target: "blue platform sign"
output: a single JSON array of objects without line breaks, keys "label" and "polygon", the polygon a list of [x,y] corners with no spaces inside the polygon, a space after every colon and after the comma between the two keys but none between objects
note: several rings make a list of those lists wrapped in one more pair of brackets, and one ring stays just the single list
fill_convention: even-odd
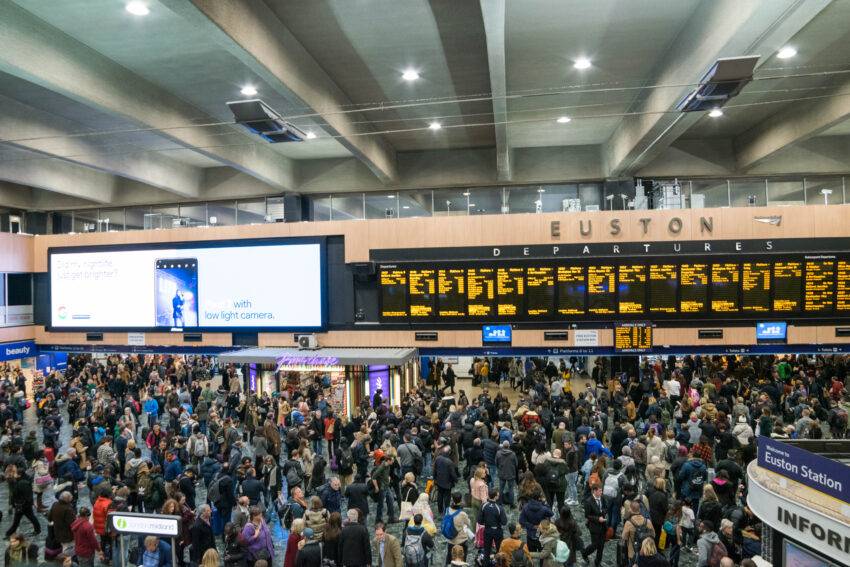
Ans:
[{"label": "blue platform sign", "polygon": [[510,325],[485,325],[482,330],[482,342],[487,343],[511,343],[512,337],[512,330]]},{"label": "blue platform sign", "polygon": [[16,360],[25,358],[34,357],[38,354],[38,350],[34,341],[21,341],[17,342],[5,343],[0,344],[0,361]]},{"label": "blue platform sign", "polygon": [[850,505],[850,477],[847,466],[841,463],[765,436],[759,436],[757,461],[759,466],[833,497]]},{"label": "blue platform sign", "polygon": [[756,336],[757,340],[782,340],[786,339],[787,327],[787,322],[758,322],[756,330]]}]

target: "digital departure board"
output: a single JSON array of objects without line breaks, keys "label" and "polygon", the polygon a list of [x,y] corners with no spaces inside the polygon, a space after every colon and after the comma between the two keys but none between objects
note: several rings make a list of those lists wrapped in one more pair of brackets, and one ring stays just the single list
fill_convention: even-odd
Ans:
[{"label": "digital departure board", "polygon": [[526,287],[527,313],[530,318],[548,318],[554,315],[555,297],[555,268],[550,266],[548,267],[528,267],[526,274]]},{"label": "digital departure board", "polygon": [[646,312],[646,293],[647,289],[646,280],[646,266],[642,264],[626,264],[618,266],[618,309],[621,314],[641,314]]},{"label": "digital departure board", "polygon": [[711,291],[712,295],[711,304],[712,311],[716,313],[734,313],[740,310],[739,299],[740,265],[736,263],[712,263],[711,268]]},{"label": "digital departure board", "polygon": [[615,313],[616,301],[616,287],[615,282],[616,274],[615,267],[611,265],[604,265],[598,266],[590,265],[587,270],[588,312],[592,314],[602,315]]},{"label": "digital departure board", "polygon": [[773,311],[778,313],[793,312],[798,312],[801,307],[803,283],[803,263],[799,261],[776,261],[773,266]]},{"label": "digital departure board", "polygon": [[407,288],[407,277],[408,271],[404,269],[396,268],[382,270],[380,275],[381,293],[381,316],[388,319],[407,317],[408,313]]},{"label": "digital departure board", "polygon": [[648,304],[650,313],[677,313],[677,296],[679,284],[678,273],[678,268],[676,264],[651,264],[649,267],[649,297]]},{"label": "digital departure board", "polygon": [[809,313],[818,313],[831,312],[834,306],[835,262],[831,260],[813,260],[805,262],[804,310]]},{"label": "digital departure board", "polygon": [[573,266],[558,266],[557,269],[558,306],[557,311],[559,315],[584,315],[586,311],[585,305],[587,288],[586,273],[583,266],[571,265]]},{"label": "digital departure board", "polygon": [[708,308],[709,272],[709,265],[705,263],[688,263],[680,265],[680,312],[684,314],[691,314],[706,313]]},{"label": "digital departure board", "polygon": [[770,295],[771,281],[771,266],[770,262],[744,262],[742,265],[741,282],[742,294],[742,299],[741,303],[743,311],[750,312],[766,313],[771,311]]},{"label": "digital departure board", "polygon": [[850,317],[850,256],[844,255],[747,255],[733,261],[702,256],[636,261],[632,259],[598,261],[591,259],[569,259],[534,262],[508,261],[389,264],[380,266],[378,275],[381,321],[404,323],[469,323],[590,321],[691,320],[770,320],[771,315],[826,319]]},{"label": "digital departure board", "polygon": [[496,274],[496,312],[499,317],[515,317],[523,313],[524,308],[525,288],[525,269],[522,267],[506,267],[504,268],[498,268]]},{"label": "digital departure board", "polygon": [[409,310],[411,319],[425,318],[429,318],[433,316],[435,312],[436,288],[436,270],[432,269],[411,269],[408,276],[409,286]]},{"label": "digital departure board", "polygon": [[438,318],[447,320],[452,319],[464,318],[466,315],[466,273],[464,269],[460,268],[453,268],[451,269],[442,269],[438,270],[437,281],[437,300]]},{"label": "digital departure board", "polygon": [[495,269],[491,268],[469,268],[467,271],[467,313],[471,318],[492,317],[495,313]]},{"label": "digital departure board", "polygon": [[623,352],[639,352],[651,350],[653,345],[653,335],[651,326],[647,324],[638,324],[634,325],[616,325],[614,328],[614,346],[616,351]]}]

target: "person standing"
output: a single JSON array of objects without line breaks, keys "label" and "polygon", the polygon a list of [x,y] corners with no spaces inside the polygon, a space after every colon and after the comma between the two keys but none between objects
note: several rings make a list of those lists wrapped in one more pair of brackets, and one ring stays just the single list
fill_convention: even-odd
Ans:
[{"label": "person standing", "polygon": [[368,530],[363,523],[358,522],[359,512],[356,508],[350,508],[347,513],[347,521],[341,532],[339,542],[340,550],[340,554],[342,558],[342,567],[370,567],[372,564],[372,552]]},{"label": "person standing", "polygon": [[16,467],[12,466],[7,469],[7,479],[10,485],[10,503],[14,513],[12,524],[6,532],[6,539],[10,538],[12,534],[16,532],[22,518],[25,517],[30,521],[33,527],[35,536],[41,533],[41,529],[40,524],[34,512],[33,503],[33,489],[32,482],[26,474],[18,471]]},{"label": "person standing", "polygon": [[269,566],[273,564],[274,549],[270,531],[263,518],[263,514],[259,507],[255,506],[251,508],[251,517],[249,522],[245,526],[242,531],[242,537],[246,544],[246,549],[252,561],[265,560]]},{"label": "person standing", "polygon": [[445,371],[443,375],[444,382],[444,386],[441,390],[441,394],[445,396],[445,390],[449,388],[454,396],[455,392],[456,375],[452,367],[452,363],[448,363],[446,367]]},{"label": "person standing", "polygon": [[498,469],[499,485],[499,490],[502,504],[513,507],[515,506],[514,495],[518,471],[518,461],[516,453],[510,449],[510,441],[504,440],[496,454],[496,465]]},{"label": "person standing", "polygon": [[210,521],[211,519],[211,509],[208,505],[203,505],[198,508],[198,516],[191,528],[191,541],[190,560],[196,564],[200,563],[203,558],[205,552],[209,549],[215,549],[215,540]]},{"label": "person standing", "polygon": [[104,555],[97,540],[93,526],[90,521],[91,511],[86,507],[81,507],[77,518],[70,527],[74,538],[74,551],[77,558],[79,567],[93,567],[95,554],[97,553],[101,562],[104,562]]},{"label": "person standing", "polygon": [[456,468],[452,460],[449,455],[452,449],[448,446],[444,446],[441,451],[440,455],[434,460],[433,469],[433,478],[438,491],[437,500],[437,513],[444,514],[448,508],[451,496],[451,493],[458,476]]},{"label": "person standing", "polygon": [[376,522],[374,543],[378,556],[378,567],[404,567],[399,540],[394,536],[386,532],[383,522]]},{"label": "person standing", "polygon": [[[463,551],[463,557],[466,557],[468,550],[468,543],[470,532],[470,521],[468,516],[463,509],[462,502],[462,495],[458,492],[451,494],[451,503],[446,512],[447,518],[443,518],[442,534],[447,540],[448,553],[444,564],[449,565],[453,559],[452,554],[452,549],[459,546]],[[450,518],[450,525],[447,520]]]},{"label": "person standing", "polygon": [[478,523],[484,526],[484,564],[489,566],[491,550],[493,550],[497,553],[500,547],[504,534],[504,528],[507,524],[507,516],[504,509],[498,502],[499,494],[496,489],[489,489],[488,499],[482,506],[479,516]]},{"label": "person standing", "polygon": [[604,500],[601,484],[594,484],[583,505],[588,529],[590,536],[591,543],[582,550],[583,559],[587,562],[590,554],[596,551],[595,566],[599,567],[602,562],[606,533],[608,527],[606,519],[606,512],[608,507]]}]

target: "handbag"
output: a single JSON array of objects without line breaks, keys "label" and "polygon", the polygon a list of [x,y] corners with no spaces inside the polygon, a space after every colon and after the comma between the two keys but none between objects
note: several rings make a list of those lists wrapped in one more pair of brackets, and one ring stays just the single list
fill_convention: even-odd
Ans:
[{"label": "handbag", "polygon": [[614,528],[609,526],[606,530],[605,535],[605,540],[606,542],[614,538]]},{"label": "handbag", "polygon": [[49,474],[45,474],[47,475],[37,476],[34,480],[35,485],[42,487],[49,485],[54,481],[53,477]]},{"label": "handbag", "polygon": [[484,526],[481,524],[476,524],[476,529],[475,533],[474,542],[476,548],[483,548],[484,544]]}]

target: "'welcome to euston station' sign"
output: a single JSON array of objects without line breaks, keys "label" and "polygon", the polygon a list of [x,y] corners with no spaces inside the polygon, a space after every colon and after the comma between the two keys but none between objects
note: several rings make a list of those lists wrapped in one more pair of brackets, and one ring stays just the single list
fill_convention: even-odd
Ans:
[{"label": "'welcome to euston station' sign", "polygon": [[844,502],[850,504],[850,474],[846,465],[765,436],[759,436],[758,441],[758,466],[810,487]]}]

